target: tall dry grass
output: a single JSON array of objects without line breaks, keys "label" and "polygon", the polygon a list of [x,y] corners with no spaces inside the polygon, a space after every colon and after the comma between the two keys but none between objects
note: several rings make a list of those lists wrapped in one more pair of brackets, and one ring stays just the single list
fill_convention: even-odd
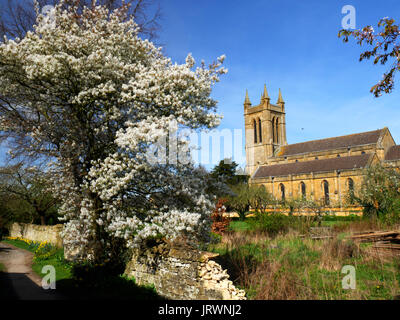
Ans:
[{"label": "tall dry grass", "polygon": [[[278,248],[277,243],[281,240],[290,238],[295,239],[299,236],[297,233],[286,235],[279,235],[273,239],[264,233],[247,233],[243,232],[230,234],[223,237],[222,242],[225,252],[218,261],[223,267],[228,269],[232,280],[239,286],[246,289],[253,299],[266,300],[284,300],[307,299],[316,299],[310,286],[305,285],[299,275],[290,271],[291,267],[289,261],[282,259],[274,259],[268,258],[267,250]],[[285,256],[288,253],[289,249],[284,249],[281,256]],[[256,251],[252,253],[252,247]]]},{"label": "tall dry grass", "polygon": [[351,258],[360,257],[361,253],[360,247],[356,244],[352,242],[348,242],[336,239],[332,239],[323,241],[314,242],[313,249],[320,252],[319,268],[323,270],[332,271],[339,271],[343,266],[345,261]]},{"label": "tall dry grass", "polygon": [[[235,284],[245,289],[251,299],[270,300],[304,300],[327,299],[370,299],[374,286],[378,287],[383,284],[374,278],[370,283],[366,281],[366,289],[361,288],[344,292],[341,287],[342,276],[341,271],[342,267],[350,262],[357,268],[361,266],[371,268],[379,279],[380,272],[388,272],[386,263],[395,261],[392,255],[375,251],[369,247],[364,247],[348,239],[341,240],[336,237],[343,229],[335,230],[334,238],[321,241],[308,238],[301,238],[298,232],[293,231],[271,238],[266,233],[248,232],[242,232],[230,233],[223,236],[220,246],[222,252],[218,262],[228,270]],[[348,233],[376,230],[382,227],[373,222],[362,221],[352,223],[343,230]],[[389,290],[393,297],[400,295],[399,282],[396,277],[400,272],[400,259],[397,267],[393,267],[391,280],[385,280],[383,285]]]}]

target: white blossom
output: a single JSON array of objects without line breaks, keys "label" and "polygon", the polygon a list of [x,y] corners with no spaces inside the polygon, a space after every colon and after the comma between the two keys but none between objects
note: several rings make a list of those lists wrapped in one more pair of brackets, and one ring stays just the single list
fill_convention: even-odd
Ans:
[{"label": "white blossom", "polygon": [[[169,124],[173,121],[183,128],[215,128],[222,117],[216,113],[216,101],[210,97],[212,87],[227,70],[222,67],[224,54],[206,69],[204,61],[198,66],[190,53],[183,64],[174,63],[149,41],[138,37],[138,27],[133,20],[125,20],[120,10],[110,11],[101,5],[93,9],[85,8],[79,18],[72,5],[66,10],[61,0],[48,14],[38,14],[36,26],[22,39],[6,39],[0,46],[0,96],[13,98],[19,104],[14,106],[26,120],[23,124],[30,142],[27,153],[47,156],[56,160],[49,166],[53,173],[54,185],[53,192],[63,201],[60,210],[66,223],[63,235],[65,244],[87,249],[106,242],[103,238],[99,239],[99,227],[110,236],[124,239],[129,246],[135,246],[148,237],[164,237],[172,239],[182,235],[193,240],[206,237],[210,227],[209,217],[214,199],[206,192],[208,187],[204,170],[195,167],[193,163],[167,162],[175,153],[187,147],[187,141],[179,137],[176,141],[178,151],[170,150],[166,158],[166,147],[159,145],[159,161],[151,162],[148,156],[149,150],[168,135]],[[18,133],[22,124],[14,122],[11,111],[1,113],[0,122],[3,130]],[[88,117],[84,125],[77,127],[73,122],[78,117]],[[21,79],[29,85],[21,86]]]}]

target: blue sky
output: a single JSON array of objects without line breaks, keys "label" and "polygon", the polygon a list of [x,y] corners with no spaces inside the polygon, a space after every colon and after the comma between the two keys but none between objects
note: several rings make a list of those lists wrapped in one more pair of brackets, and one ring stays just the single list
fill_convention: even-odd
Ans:
[{"label": "blue sky", "polygon": [[170,0],[162,3],[164,17],[159,42],[164,44],[166,54],[178,62],[183,62],[187,53],[191,52],[197,61],[204,59],[209,62],[222,54],[227,56],[225,64],[229,71],[214,88],[212,96],[219,101],[218,109],[224,116],[220,128],[244,128],[243,105],[246,87],[253,105],[258,104],[265,82],[272,102],[276,102],[281,87],[286,106],[287,143],[293,143],[372,130],[388,126],[396,142],[400,144],[400,89],[397,84],[392,94],[376,98],[368,90],[380,79],[385,67],[374,66],[371,61],[358,62],[362,48],[353,40],[346,44],[337,36],[343,16],[341,7],[352,4],[356,10],[356,29],[370,24],[374,26],[386,15],[400,20],[400,4],[399,0],[373,1],[307,0],[303,1],[285,0],[254,0],[245,2],[236,0],[200,1]]},{"label": "blue sky", "polygon": [[380,18],[387,16],[400,20],[400,2],[396,0],[375,1],[367,0],[303,0],[251,0],[246,2],[237,0],[204,0],[200,1],[178,0],[160,1],[163,14],[162,27],[158,41],[164,46],[165,53],[177,62],[183,62],[189,51],[197,61],[204,60],[209,63],[222,54],[226,54],[225,66],[230,70],[214,88],[212,95],[218,102],[218,111],[224,115],[220,128],[244,129],[243,104],[246,87],[253,104],[258,104],[265,82],[272,102],[276,101],[280,87],[286,104],[287,143],[293,143],[372,130],[388,126],[396,142],[400,144],[400,89],[397,80],[393,94],[374,99],[369,90],[381,77],[385,67],[373,65],[371,61],[357,62],[362,49],[353,39],[345,45],[337,36],[343,16],[342,11],[343,5],[353,5],[356,10],[356,28],[371,24],[375,26]]}]

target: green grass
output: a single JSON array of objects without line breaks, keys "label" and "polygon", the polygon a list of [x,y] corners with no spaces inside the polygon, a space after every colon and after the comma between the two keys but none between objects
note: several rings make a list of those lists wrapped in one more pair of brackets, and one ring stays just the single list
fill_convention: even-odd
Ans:
[{"label": "green grass", "polygon": [[[234,231],[238,232],[243,231],[250,230],[251,226],[250,225],[247,221],[233,220],[230,222],[229,229],[230,231]],[[250,219],[252,218],[247,218],[247,220]]]},{"label": "green grass", "polygon": [[[356,290],[360,299],[373,300],[392,300],[399,292],[393,290],[398,287],[400,283],[399,266],[395,259],[391,262],[383,263],[382,265],[371,263],[367,263],[358,257],[357,259],[350,259],[344,262],[344,264],[355,266],[356,276]],[[337,299],[347,299],[352,290],[344,290],[341,286],[341,282],[343,275],[338,271],[333,271],[313,269],[310,278],[316,289],[315,291],[319,293],[319,298],[323,300],[327,296]]]},{"label": "green grass", "polygon": [[33,253],[34,253],[37,247],[37,245],[30,245],[25,242],[20,240],[16,240],[2,239],[2,242],[13,245],[16,247],[23,249],[24,249]]},{"label": "green grass", "polygon": [[0,272],[6,271],[5,270],[5,266],[4,265],[0,263]]},{"label": "green grass", "polygon": [[351,221],[322,221],[321,224],[322,227],[326,227],[341,226],[347,225],[351,223]]},{"label": "green grass", "polygon": [[352,214],[346,216],[342,216],[328,215],[323,217],[323,221],[337,221],[346,222],[361,221],[363,218],[360,216]]},{"label": "green grass", "polygon": [[44,266],[51,265],[55,268],[56,272],[56,281],[64,279],[71,279],[72,277],[71,268],[72,270],[72,264],[70,264],[64,260],[64,249],[60,248],[55,251],[49,258],[45,259],[39,259],[35,261],[32,265],[33,271],[37,273],[39,276],[43,277],[44,275],[42,272]]}]

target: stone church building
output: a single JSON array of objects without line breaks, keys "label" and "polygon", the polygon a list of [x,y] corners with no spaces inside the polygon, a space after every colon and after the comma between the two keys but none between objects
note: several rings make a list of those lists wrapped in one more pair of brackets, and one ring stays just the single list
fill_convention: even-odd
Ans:
[{"label": "stone church building", "polygon": [[391,164],[400,166],[400,146],[396,144],[388,128],[336,137],[322,139],[293,144],[288,144],[286,137],[285,104],[280,89],[277,104],[272,104],[265,85],[260,104],[253,106],[250,101],[247,90],[244,104],[247,172],[250,176],[249,184],[263,184],[276,200],[302,197],[313,200],[338,213],[360,212],[362,208],[352,208],[346,205],[345,200],[348,192],[356,189],[361,184],[363,169],[375,163],[380,162],[387,165]]}]

